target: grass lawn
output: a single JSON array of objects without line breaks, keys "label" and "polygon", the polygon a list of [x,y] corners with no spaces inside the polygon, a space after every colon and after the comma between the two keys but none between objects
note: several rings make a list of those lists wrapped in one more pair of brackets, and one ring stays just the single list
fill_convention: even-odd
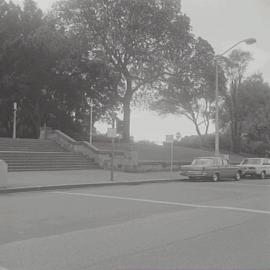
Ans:
[{"label": "grass lawn", "polygon": [[[143,144],[135,144],[135,147],[138,152],[138,157],[140,161],[169,161],[170,159],[171,151],[170,146],[151,145]],[[208,156],[213,156],[214,152],[204,150],[185,147],[178,146],[174,146],[174,159],[175,161],[186,162],[191,162],[195,157]],[[230,161],[239,163],[243,158],[243,156],[232,154],[229,155]]]},{"label": "grass lawn", "polygon": [[[169,145],[164,146],[152,144],[145,144],[135,143],[134,146],[138,153],[139,161],[170,161],[171,150]],[[174,160],[181,162],[191,162],[195,157],[208,156],[213,156],[215,152],[205,150],[185,147],[179,146],[174,146]],[[94,145],[100,149],[109,150],[111,151],[112,149],[111,143],[94,143]],[[240,155],[230,154],[230,161],[238,163],[244,158]],[[126,148],[124,145],[119,145],[117,142],[114,147],[119,150]]]}]

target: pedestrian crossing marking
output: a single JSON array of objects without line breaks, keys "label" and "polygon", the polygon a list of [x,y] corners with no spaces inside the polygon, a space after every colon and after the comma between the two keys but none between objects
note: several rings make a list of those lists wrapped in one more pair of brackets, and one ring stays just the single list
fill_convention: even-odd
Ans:
[{"label": "pedestrian crossing marking", "polygon": [[73,195],[89,197],[95,198],[114,199],[121,200],[134,201],[146,203],[158,204],[169,205],[197,208],[213,209],[224,210],[233,211],[246,212],[259,214],[263,214],[270,215],[270,211],[265,210],[253,209],[237,207],[225,206],[206,205],[200,204],[195,204],[176,202],[165,201],[146,199],[137,198],[129,197],[114,196],[110,195],[106,195],[87,193],[64,192],[63,192],[58,191],[60,192],[54,192],[52,193],[67,195]]}]

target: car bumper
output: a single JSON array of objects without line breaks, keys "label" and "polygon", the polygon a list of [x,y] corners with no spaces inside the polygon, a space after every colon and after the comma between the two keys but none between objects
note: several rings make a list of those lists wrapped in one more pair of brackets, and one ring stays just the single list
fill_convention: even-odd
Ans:
[{"label": "car bumper", "polygon": [[260,174],[255,170],[243,170],[241,174],[243,176],[257,176]]},{"label": "car bumper", "polygon": [[195,177],[193,178],[198,177],[198,178],[201,177],[210,177],[210,176],[207,172],[197,171],[187,171],[185,172],[180,172],[180,175],[190,177]]}]

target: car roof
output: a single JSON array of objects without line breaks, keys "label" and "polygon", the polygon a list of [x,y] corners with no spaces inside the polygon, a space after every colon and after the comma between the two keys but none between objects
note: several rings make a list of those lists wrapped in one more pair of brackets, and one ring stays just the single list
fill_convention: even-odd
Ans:
[{"label": "car roof", "polygon": [[206,157],[197,157],[194,159],[211,159],[222,158],[222,157],[208,156]]}]

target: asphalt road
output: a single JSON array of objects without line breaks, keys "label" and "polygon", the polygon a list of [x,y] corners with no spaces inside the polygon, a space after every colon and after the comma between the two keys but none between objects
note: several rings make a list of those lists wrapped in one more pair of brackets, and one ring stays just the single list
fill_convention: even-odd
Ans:
[{"label": "asphalt road", "polygon": [[19,193],[0,195],[0,270],[87,270],[91,269],[117,270],[211,270],[270,270],[270,180],[242,180],[238,182],[230,181],[214,183],[182,181],[178,183],[165,183],[66,190],[59,191]]}]

